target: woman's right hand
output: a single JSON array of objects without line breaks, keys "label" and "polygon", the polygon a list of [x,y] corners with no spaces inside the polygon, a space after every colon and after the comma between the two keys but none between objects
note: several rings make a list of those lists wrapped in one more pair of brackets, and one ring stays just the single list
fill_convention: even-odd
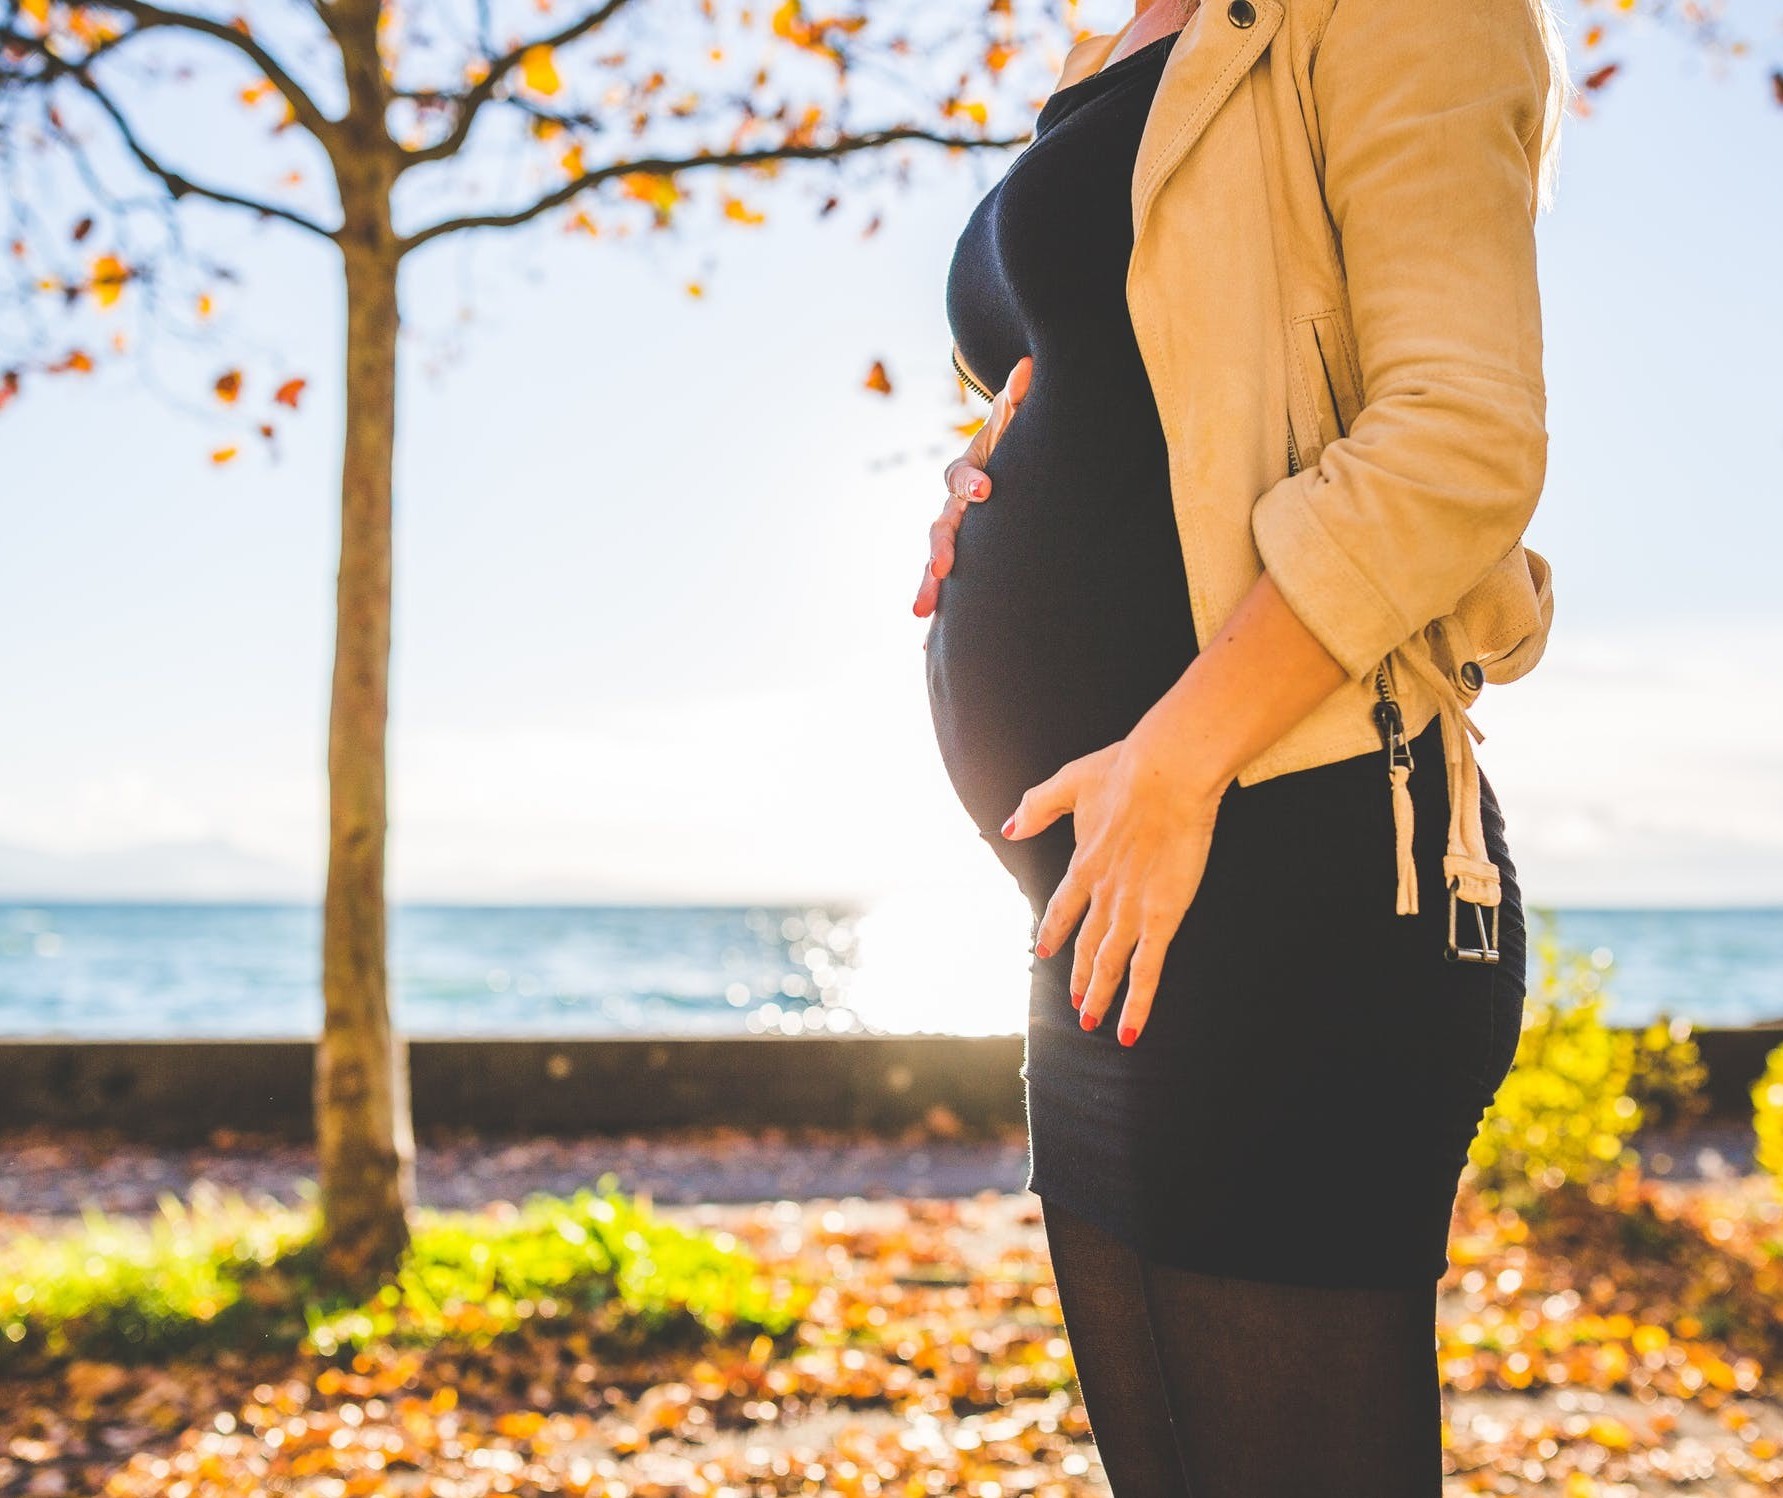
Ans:
[{"label": "woman's right hand", "polygon": [[990,493],[991,481],[983,467],[1028,390],[1033,358],[1026,355],[1015,364],[1004,387],[994,396],[989,413],[961,456],[951,461],[943,473],[949,494],[939,518],[929,527],[931,554],[913,607],[918,618],[932,615],[937,604],[941,580],[952,568],[957,533],[967,504],[984,500]]}]

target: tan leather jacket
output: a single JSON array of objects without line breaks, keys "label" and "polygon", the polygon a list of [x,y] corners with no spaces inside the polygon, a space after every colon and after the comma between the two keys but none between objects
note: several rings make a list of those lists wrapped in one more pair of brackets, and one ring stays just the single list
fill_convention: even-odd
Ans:
[{"label": "tan leather jacket", "polygon": [[[1197,638],[1208,642],[1266,566],[1291,608],[1347,670],[1350,680],[1238,772],[1239,785],[1369,751],[1384,752],[1383,794],[1391,794],[1399,852],[1395,910],[1416,913],[1406,741],[1441,712],[1451,811],[1444,865],[1453,931],[1456,899],[1496,907],[1501,887],[1483,841],[1472,739],[1484,738],[1465,711],[1485,684],[1523,676],[1543,654],[1553,610],[1548,562],[1519,541],[1544,486],[1547,446],[1535,232],[1540,139],[1550,66],[1530,0],[1204,0],[1170,50],[1139,146],[1132,187],[1135,240],[1127,284],[1129,308],[1162,421]],[[1081,40],[1069,51],[1055,91],[1098,69],[1133,22]],[[995,407],[977,441],[985,457],[1010,415]],[[991,396],[954,349],[955,369],[981,396]]]}]

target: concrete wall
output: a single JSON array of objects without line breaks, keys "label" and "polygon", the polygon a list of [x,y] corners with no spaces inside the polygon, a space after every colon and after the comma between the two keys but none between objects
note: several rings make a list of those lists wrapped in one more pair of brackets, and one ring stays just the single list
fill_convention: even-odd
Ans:
[{"label": "concrete wall", "polygon": [[[710,1124],[750,1127],[800,1124],[891,1130],[918,1120],[933,1104],[944,1103],[969,1127],[1024,1122],[1021,1037],[894,1036],[463,1040],[414,1040],[409,1046],[416,1127],[453,1126],[496,1132],[575,1134]],[[40,1125],[114,1128],[140,1138],[171,1142],[203,1139],[217,1129],[309,1137],[313,1049],[303,1041],[102,1041],[0,1040],[0,1129]],[[1771,1048],[1783,1042],[1783,1024],[1695,1031],[1708,1072],[1713,1113],[1731,1119],[1750,1115],[1749,1090]]]}]

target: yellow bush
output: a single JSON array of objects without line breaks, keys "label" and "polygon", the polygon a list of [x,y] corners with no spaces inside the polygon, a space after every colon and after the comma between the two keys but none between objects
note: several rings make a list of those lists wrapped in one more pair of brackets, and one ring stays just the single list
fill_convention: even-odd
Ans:
[{"label": "yellow bush", "polygon": [[1783,1186],[1783,1043],[1769,1052],[1764,1072],[1750,1090],[1755,1109],[1754,1123],[1757,1140],[1756,1158],[1758,1164]]},{"label": "yellow bush", "polygon": [[1531,935],[1531,976],[1515,1065],[1486,1114],[1469,1152],[1476,1187],[1491,1200],[1524,1207],[1545,1191],[1609,1176],[1639,1160],[1627,1141],[1654,1111],[1674,1117],[1698,1111],[1704,1074],[1688,1022],[1664,1017],[1638,1031],[1613,1026],[1605,1021],[1607,960],[1560,946],[1551,917],[1545,915]]}]

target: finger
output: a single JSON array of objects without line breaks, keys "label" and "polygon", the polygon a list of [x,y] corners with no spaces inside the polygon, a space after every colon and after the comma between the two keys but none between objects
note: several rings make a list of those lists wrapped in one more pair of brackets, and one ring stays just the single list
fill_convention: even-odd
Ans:
[{"label": "finger", "polygon": [[1106,928],[1094,949],[1085,996],[1079,1011],[1087,1028],[1094,1028],[1106,1014],[1121,983],[1131,954],[1138,939],[1140,927],[1130,900],[1115,897]]},{"label": "finger", "polygon": [[913,612],[919,617],[928,617],[933,613],[938,601],[940,579],[935,576],[932,563],[925,566],[924,576],[913,605]]},{"label": "finger", "polygon": [[[1077,932],[1071,976],[1069,986],[1073,1004],[1083,1015],[1093,969],[1095,950],[1107,928],[1108,910],[1106,901],[1097,889],[1093,888],[1088,893],[1088,903]],[[1094,1028],[1092,1022],[1084,1028]]]},{"label": "finger", "polygon": [[965,501],[950,496],[940,515],[929,527],[930,555],[931,567],[937,577],[945,577],[951,569],[954,558],[956,534],[964,511]]},{"label": "finger", "polygon": [[991,484],[990,476],[968,459],[964,457],[953,460],[946,472],[946,485],[950,494],[968,502],[980,501],[989,495]]},{"label": "finger", "polygon": [[1162,919],[1158,918],[1144,926],[1130,963],[1128,995],[1121,1011],[1119,1037],[1121,1044],[1131,1046],[1143,1032],[1151,1014],[1165,957],[1171,938]]},{"label": "finger", "polygon": [[1075,806],[1078,774],[1078,761],[1072,761],[1046,779],[1027,790],[1001,829],[1003,837],[1013,839],[1022,838],[1043,830]]},{"label": "finger", "polygon": [[[1090,898],[1091,882],[1086,876],[1079,850],[1075,851],[1065,873],[1050,899],[1036,932],[1036,955],[1044,959],[1059,951],[1084,913]],[[1073,995],[1080,995],[1083,990],[1074,983],[1072,989]]]},{"label": "finger", "polygon": [[1018,405],[1026,396],[1029,386],[1033,364],[1032,355],[1020,359],[1012,370],[1005,386],[1005,390],[1012,405]]}]

